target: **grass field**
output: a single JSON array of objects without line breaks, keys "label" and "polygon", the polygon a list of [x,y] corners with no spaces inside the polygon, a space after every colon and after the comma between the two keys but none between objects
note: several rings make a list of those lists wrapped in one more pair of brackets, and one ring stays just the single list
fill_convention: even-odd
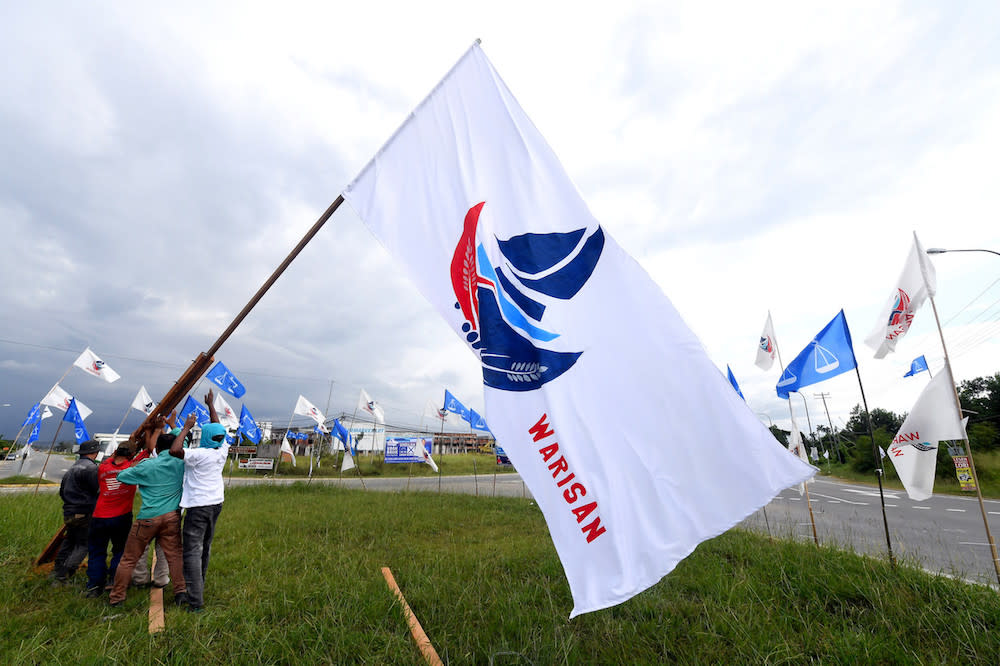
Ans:
[{"label": "grass field", "polygon": [[296,484],[291,486],[230,488],[218,527],[206,592],[206,612],[194,615],[167,605],[165,632],[150,636],[147,631],[148,593],[132,589],[124,608],[110,609],[105,599],[84,600],[82,582],[73,588],[50,588],[45,578],[31,571],[31,562],[60,523],[56,496],[0,496],[0,664],[50,663],[422,663],[400,610],[387,589],[379,568],[388,565],[443,661],[462,664],[721,663],[996,663],[1000,648],[1000,599],[996,592],[904,568],[893,571],[884,561],[732,531],[702,545],[660,584],[618,607],[567,620],[572,604],[567,584],[538,509],[530,500],[425,494],[389,494]]}]

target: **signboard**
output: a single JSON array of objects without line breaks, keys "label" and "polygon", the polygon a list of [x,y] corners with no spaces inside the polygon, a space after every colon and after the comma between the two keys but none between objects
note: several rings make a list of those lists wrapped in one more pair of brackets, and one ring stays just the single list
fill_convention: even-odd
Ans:
[{"label": "signboard", "polygon": [[273,469],[274,459],[266,458],[252,458],[244,461],[239,461],[238,466],[241,469],[263,469],[268,470]]},{"label": "signboard", "polygon": [[430,453],[432,440],[431,438],[387,438],[385,444],[385,449],[384,462],[389,464],[396,463],[409,463],[414,462],[423,463],[424,459],[419,453],[419,447],[423,446],[426,451]]},{"label": "signboard", "polygon": [[257,453],[257,446],[234,446],[230,448],[230,452],[236,455],[253,455]]},{"label": "signboard", "polygon": [[972,474],[971,467],[967,456],[962,455],[952,457],[956,470],[957,477],[962,491],[976,491],[976,486]]},{"label": "signboard", "polygon": [[510,461],[503,448],[499,446],[495,446],[496,462],[497,465],[506,466],[511,466],[512,464]]}]

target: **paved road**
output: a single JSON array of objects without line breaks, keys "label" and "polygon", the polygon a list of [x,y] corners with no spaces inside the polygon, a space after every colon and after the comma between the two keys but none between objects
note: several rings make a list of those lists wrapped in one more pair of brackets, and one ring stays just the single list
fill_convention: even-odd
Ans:
[{"label": "paved road", "polygon": [[[898,558],[928,570],[996,586],[997,582],[976,497],[937,495],[923,502],[911,501],[903,491],[885,490],[886,508],[894,553]],[[873,487],[818,477],[809,488],[820,543],[837,546],[878,557],[886,557],[886,547],[878,489]],[[476,494],[483,496],[531,497],[530,493],[517,474],[471,476],[396,478],[366,478],[364,484],[369,490],[439,492],[452,493]],[[759,511],[743,522],[742,527],[766,534],[768,522],[775,537],[812,541],[812,533],[805,498],[794,488],[781,492],[763,511]],[[230,485],[283,484],[301,482],[301,478],[234,478]],[[1000,500],[985,500],[991,531],[1000,532]],[[361,482],[357,479],[316,479],[311,482],[361,489]],[[54,455],[48,466],[67,467],[71,461]],[[4,488],[0,492],[30,492],[34,486],[19,489]],[[43,486],[39,492],[54,492],[56,488]],[[57,478],[56,473],[47,471],[46,478]]]}]

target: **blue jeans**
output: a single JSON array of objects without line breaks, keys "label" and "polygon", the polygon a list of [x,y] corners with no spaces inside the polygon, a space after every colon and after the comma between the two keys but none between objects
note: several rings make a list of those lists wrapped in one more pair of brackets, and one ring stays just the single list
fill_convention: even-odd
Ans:
[{"label": "blue jeans", "polygon": [[[113,580],[124,550],[132,522],[132,512],[119,516],[104,518],[91,518],[88,536],[88,565],[87,569],[88,583],[87,588],[103,590],[106,583]],[[110,541],[111,547],[111,555],[110,566],[108,562],[108,546]]]},{"label": "blue jeans", "polygon": [[183,525],[183,566],[187,595],[191,606],[201,608],[204,603],[204,585],[210,558],[211,543],[214,537],[215,525],[222,508],[221,504],[187,508]]}]

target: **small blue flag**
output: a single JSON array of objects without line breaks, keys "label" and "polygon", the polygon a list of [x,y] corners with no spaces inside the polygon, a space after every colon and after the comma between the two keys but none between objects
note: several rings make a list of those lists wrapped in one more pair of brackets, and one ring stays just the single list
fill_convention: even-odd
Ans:
[{"label": "small blue flag", "polygon": [[788,400],[789,393],[833,377],[853,369],[857,366],[847,322],[842,309],[785,369],[776,385],[777,396]]},{"label": "small blue flag", "polygon": [[234,436],[230,435],[228,433],[225,435],[225,439],[228,445],[233,445],[236,443],[236,439]]},{"label": "small blue flag", "polygon": [[210,422],[210,414],[207,408],[194,399],[189,394],[178,416],[177,423],[178,427],[182,427],[188,415],[192,413],[196,413],[197,425],[202,426]]},{"label": "small blue flag", "polygon": [[735,390],[738,395],[745,401],[745,398],[740,389],[738,385],[737,381],[730,368],[727,363],[727,369],[728,377],[729,381]]},{"label": "small blue flag", "polygon": [[444,409],[455,414],[459,414],[463,420],[470,421],[470,410],[465,406],[447,390],[445,392],[444,405]]},{"label": "small blue flag", "polygon": [[260,444],[262,434],[249,410],[243,405],[241,410],[239,431],[248,439],[256,444]]},{"label": "small blue flag", "polygon": [[474,410],[470,409],[470,417],[467,419],[472,429],[482,431],[491,432],[486,423],[484,418]]},{"label": "small blue flag", "polygon": [[36,403],[32,408],[29,413],[27,417],[21,425],[21,429],[35,422],[40,422],[41,418],[41,410],[40,403]]},{"label": "small blue flag", "polygon": [[237,398],[241,398],[245,394],[246,390],[244,386],[220,360],[208,373],[205,377],[223,390]]},{"label": "small blue flag", "polygon": [[908,372],[904,374],[904,377],[910,377],[920,372],[929,370],[925,357],[922,355],[913,360],[911,364],[911,368]]},{"label": "small blue flag", "polygon": [[38,440],[40,432],[40,426],[41,420],[37,420],[28,438],[27,443],[29,445]]},{"label": "small blue flag", "polygon": [[76,404],[75,398],[73,398],[62,420],[74,423],[76,440],[78,445],[90,439],[90,436],[84,425],[83,419],[80,414]]},{"label": "small blue flag", "polygon": [[349,448],[352,455],[356,455],[356,451],[353,439],[348,431],[338,419],[334,419],[332,434],[344,444],[345,448]]}]

